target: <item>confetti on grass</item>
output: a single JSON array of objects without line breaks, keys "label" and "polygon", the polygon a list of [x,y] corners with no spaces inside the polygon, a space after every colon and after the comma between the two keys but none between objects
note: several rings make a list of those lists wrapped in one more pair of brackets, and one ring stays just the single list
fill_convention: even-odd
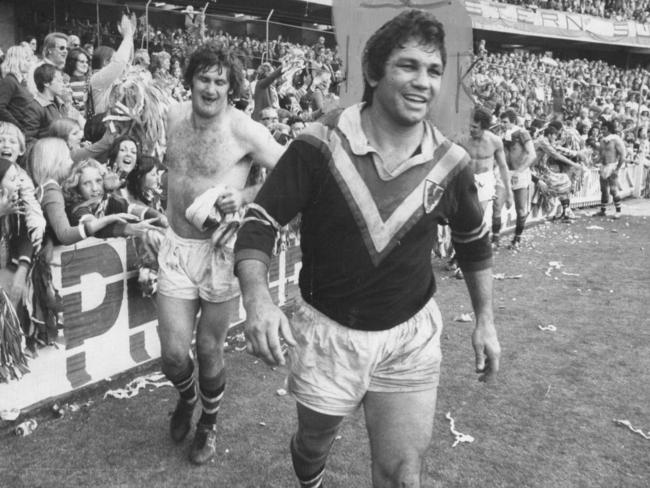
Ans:
[{"label": "confetti on grass", "polygon": [[460,443],[471,443],[475,440],[473,436],[465,434],[458,432],[455,428],[455,420],[451,417],[451,413],[447,411],[445,418],[449,420],[450,424],[450,429],[451,433],[455,436],[455,441],[451,447],[456,447]]},{"label": "confetti on grass", "polygon": [[110,390],[105,393],[104,398],[111,397],[119,399],[126,399],[131,398],[137,395],[141,389],[150,386],[156,388],[167,386],[173,386],[171,382],[167,380],[162,373],[153,373],[149,375],[136,378],[128,383],[125,388],[121,389]]},{"label": "confetti on grass", "polygon": [[634,428],[629,420],[624,420],[614,419],[613,422],[618,425],[624,426],[626,427],[633,432],[642,436],[645,440],[650,440],[650,430],[648,433],[644,433],[641,429],[635,428]]},{"label": "confetti on grass", "polygon": [[557,330],[556,326],[550,324],[546,326],[542,325],[538,325],[538,329],[542,331],[554,332]]}]

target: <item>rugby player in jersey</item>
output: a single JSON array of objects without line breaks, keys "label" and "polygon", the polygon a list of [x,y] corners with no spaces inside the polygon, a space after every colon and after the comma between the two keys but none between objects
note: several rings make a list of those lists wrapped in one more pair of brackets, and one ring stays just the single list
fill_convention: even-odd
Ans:
[{"label": "rugby player in jersey", "polygon": [[[491,246],[468,155],[465,150],[450,141],[427,120],[427,112],[440,89],[446,58],[443,25],[430,13],[412,9],[400,13],[377,30],[367,42],[363,57],[365,88],[362,103],[330,113],[306,129],[291,143],[254,200],[265,211],[250,210],[248,216],[258,219],[242,225],[235,248],[235,271],[239,279],[246,316],[247,349],[270,364],[286,364],[280,337],[289,345],[289,390],[297,402],[298,427],[289,444],[294,470],[301,487],[322,487],[327,457],[342,421],[361,405],[364,409],[371,450],[373,487],[421,486],[422,461],[431,440],[440,366],[441,314],[433,297],[436,287],[430,260],[437,222],[448,221],[477,320],[472,336],[478,379],[491,380],[499,369],[500,348],[493,319]],[[285,312],[273,303],[266,276],[278,228],[300,213],[302,265],[299,281],[300,293],[292,309]]]}]

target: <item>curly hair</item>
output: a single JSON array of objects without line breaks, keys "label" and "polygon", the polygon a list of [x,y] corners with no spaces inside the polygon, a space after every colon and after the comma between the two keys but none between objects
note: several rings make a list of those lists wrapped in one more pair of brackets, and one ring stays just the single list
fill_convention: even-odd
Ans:
[{"label": "curly hair", "polygon": [[191,56],[184,74],[184,81],[187,86],[191,88],[194,77],[199,73],[207,71],[214,67],[218,67],[220,73],[222,69],[226,69],[229,86],[229,92],[228,97],[229,101],[240,98],[243,85],[244,85],[244,74],[243,67],[240,60],[234,55],[232,50],[219,43],[212,42],[208,42],[195,50]]},{"label": "curly hair", "polygon": [[102,177],[107,173],[105,166],[94,159],[91,158],[79,161],[73,164],[69,175],[62,184],[62,188],[65,200],[67,205],[72,206],[82,203],[83,199],[79,191],[79,183],[84,170],[90,168],[97,169]]},{"label": "curly hair", "polygon": [[364,91],[362,100],[370,106],[374,89],[367,80],[381,80],[385,73],[385,65],[394,50],[404,46],[408,41],[413,40],[424,46],[430,46],[435,48],[439,51],[444,69],[446,65],[447,55],[445,45],[445,34],[443,25],[431,13],[415,9],[410,9],[403,12],[387,22],[374,33],[367,42],[362,55],[362,64],[364,75]]}]

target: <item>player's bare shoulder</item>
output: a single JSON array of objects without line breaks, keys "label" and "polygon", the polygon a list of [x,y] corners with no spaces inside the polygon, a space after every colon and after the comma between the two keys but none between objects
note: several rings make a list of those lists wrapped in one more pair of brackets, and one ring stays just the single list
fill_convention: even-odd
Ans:
[{"label": "player's bare shoulder", "polygon": [[279,144],[273,137],[269,130],[262,124],[252,119],[244,113],[235,109],[231,109],[234,113],[230,119],[231,129],[235,138],[240,141],[245,147],[246,155],[259,164],[269,168],[273,167],[286,148]]}]

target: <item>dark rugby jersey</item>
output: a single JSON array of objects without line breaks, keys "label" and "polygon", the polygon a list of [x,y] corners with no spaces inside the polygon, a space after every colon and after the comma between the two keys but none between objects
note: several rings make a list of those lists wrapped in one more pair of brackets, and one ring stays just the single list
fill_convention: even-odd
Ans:
[{"label": "dark rugby jersey", "polygon": [[[267,179],[255,200],[282,226],[302,212],[300,233],[302,261],[299,283],[302,296],[306,302],[342,325],[360,330],[384,330],[404,322],[420,310],[435,292],[435,283],[430,261],[439,222],[448,222],[461,268],[467,272],[491,267],[491,248],[468,157],[464,150],[451,142],[429,125],[419,151],[406,162],[402,171],[389,179],[381,178],[360,126],[360,106],[353,106],[309,127],[289,147]],[[254,258],[269,264],[275,237],[274,229],[258,222],[248,222],[239,231],[235,249],[237,262]]]}]

